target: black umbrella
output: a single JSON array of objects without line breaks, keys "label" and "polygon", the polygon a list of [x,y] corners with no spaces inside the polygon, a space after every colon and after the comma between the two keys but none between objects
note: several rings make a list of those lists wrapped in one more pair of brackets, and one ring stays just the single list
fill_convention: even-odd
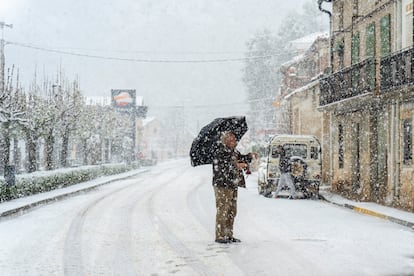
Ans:
[{"label": "black umbrella", "polygon": [[198,135],[194,140],[191,147],[190,154],[191,162],[192,166],[195,166],[207,164],[212,164],[213,160],[213,155],[214,151],[220,143],[220,134],[226,131],[231,131],[235,136],[238,142],[242,137],[246,133],[248,129],[245,117],[240,115],[239,117],[233,116],[235,117],[218,118],[213,121],[207,125],[203,127]]}]

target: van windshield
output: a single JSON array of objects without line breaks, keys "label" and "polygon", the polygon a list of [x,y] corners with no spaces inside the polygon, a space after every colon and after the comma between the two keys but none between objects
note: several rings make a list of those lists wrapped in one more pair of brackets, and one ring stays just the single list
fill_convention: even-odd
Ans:
[{"label": "van windshield", "polygon": [[[284,144],[283,146],[286,152],[286,154],[288,157],[297,156],[306,159],[307,157],[307,145],[305,144]],[[279,158],[279,155],[276,150],[277,148],[277,146],[273,146],[272,149],[272,158]]]}]

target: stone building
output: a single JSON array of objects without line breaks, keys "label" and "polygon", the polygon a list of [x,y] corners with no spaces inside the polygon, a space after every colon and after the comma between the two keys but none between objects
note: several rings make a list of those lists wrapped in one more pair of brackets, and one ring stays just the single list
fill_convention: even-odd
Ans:
[{"label": "stone building", "polygon": [[[279,117],[281,121],[286,123],[282,132],[286,133],[302,135],[315,135],[321,143],[325,143],[322,130],[323,122],[322,117],[322,113],[317,110],[319,106],[319,96],[320,92],[318,79],[329,68],[329,38],[327,33],[320,33],[309,38],[312,38],[300,54],[281,66],[282,79],[280,90],[280,99],[276,101],[279,103],[278,107],[281,112]],[[328,177],[323,174],[321,179],[326,181]],[[299,39],[303,44],[304,39]]]},{"label": "stone building", "polygon": [[328,159],[323,169],[328,172],[329,182],[334,190],[350,198],[366,201],[375,201],[380,203],[414,211],[414,165],[412,161],[412,144],[413,136],[412,127],[414,115],[413,56],[413,0],[382,0],[364,1],[332,0],[332,4],[331,25],[331,53],[332,73],[320,80],[320,108],[324,116],[323,135],[330,142],[324,144],[323,150],[328,153],[323,157]]}]

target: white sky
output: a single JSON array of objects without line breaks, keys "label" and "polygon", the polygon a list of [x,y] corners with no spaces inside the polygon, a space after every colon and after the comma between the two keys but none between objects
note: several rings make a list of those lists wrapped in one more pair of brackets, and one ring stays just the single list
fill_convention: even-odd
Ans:
[{"label": "white sky", "polygon": [[[235,58],[244,57],[245,42],[253,36],[255,32],[264,28],[276,30],[280,21],[289,10],[300,8],[306,0],[287,1],[283,0],[222,0],[218,1],[198,0],[137,0],[103,0],[99,1],[85,0],[59,1],[53,0],[0,0],[0,20],[14,25],[13,29],[5,29],[5,40],[83,54],[140,59],[189,60]],[[142,95],[146,104],[150,106],[150,112],[156,110],[156,106],[181,105],[190,106],[216,103],[223,104],[243,102],[245,98],[245,90],[241,79],[243,62],[207,64],[136,63],[132,62],[94,59],[39,51],[12,45],[6,45],[6,67],[16,64],[20,69],[20,76],[25,85],[32,79],[36,68],[41,77],[44,71],[48,76],[55,75],[60,66],[71,81],[78,74],[81,84],[81,88],[86,95],[108,96],[112,88],[136,89],[138,95]],[[229,105],[209,110],[213,117],[221,115],[240,115],[246,106]]]}]

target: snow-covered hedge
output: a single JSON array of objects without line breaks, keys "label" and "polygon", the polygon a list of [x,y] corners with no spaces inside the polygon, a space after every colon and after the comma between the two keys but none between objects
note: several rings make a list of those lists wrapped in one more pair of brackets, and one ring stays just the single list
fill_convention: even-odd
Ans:
[{"label": "snow-covered hedge", "polygon": [[36,173],[28,174],[16,175],[16,185],[6,187],[4,178],[0,178],[1,191],[0,198],[0,202],[48,191],[58,188],[60,188],[91,180],[101,176],[112,175],[122,173],[130,170],[139,168],[139,163],[133,163],[129,165],[123,164],[110,164],[95,166],[88,166],[76,168],[69,168],[50,171],[34,172]]}]

